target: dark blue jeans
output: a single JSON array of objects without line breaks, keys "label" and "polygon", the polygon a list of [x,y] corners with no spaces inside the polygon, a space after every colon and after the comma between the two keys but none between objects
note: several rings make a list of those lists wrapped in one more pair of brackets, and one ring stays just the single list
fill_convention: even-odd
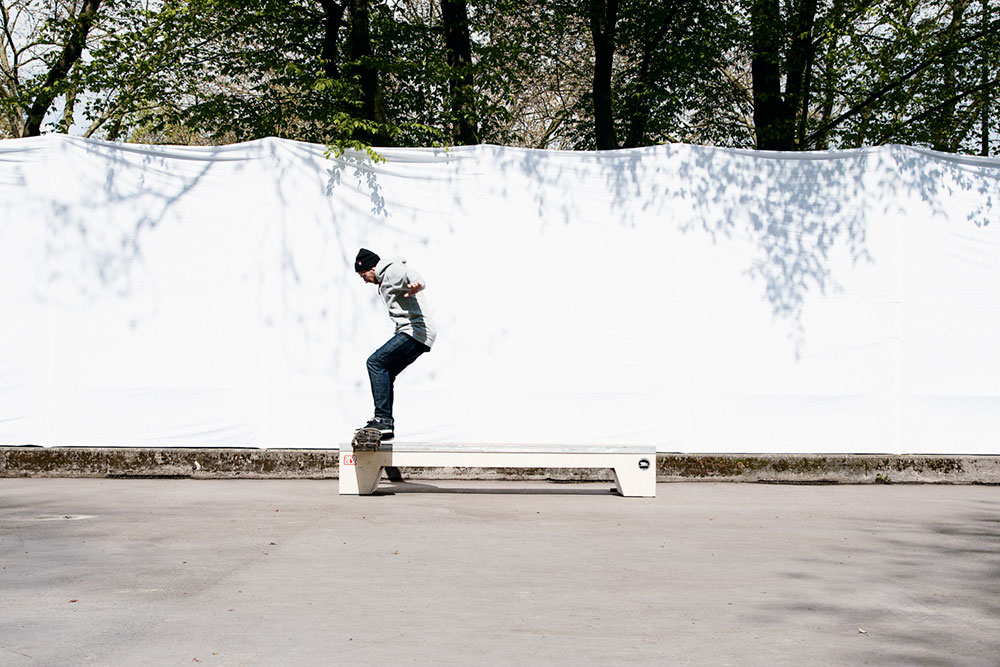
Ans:
[{"label": "dark blue jeans", "polygon": [[393,389],[395,377],[422,354],[429,351],[429,347],[405,334],[401,333],[395,335],[368,358],[367,363],[375,409],[374,417],[391,426],[394,423],[392,413],[394,394]]}]

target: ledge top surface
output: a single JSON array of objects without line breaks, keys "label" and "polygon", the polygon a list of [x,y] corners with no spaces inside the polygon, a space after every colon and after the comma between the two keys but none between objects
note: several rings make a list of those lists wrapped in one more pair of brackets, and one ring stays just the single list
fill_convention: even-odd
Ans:
[{"label": "ledge top surface", "polygon": [[[657,449],[651,445],[598,445],[576,444],[545,445],[505,444],[440,443],[393,441],[380,444],[379,451],[412,452],[434,452],[467,454],[472,453],[509,454],[616,454],[655,455]],[[350,451],[350,444],[343,446],[342,451]]]}]

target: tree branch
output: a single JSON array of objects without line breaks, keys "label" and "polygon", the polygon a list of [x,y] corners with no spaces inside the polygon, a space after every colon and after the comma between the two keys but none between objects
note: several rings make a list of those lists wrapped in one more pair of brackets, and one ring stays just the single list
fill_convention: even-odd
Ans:
[{"label": "tree branch", "polygon": [[924,111],[917,115],[902,122],[894,123],[890,129],[881,135],[874,145],[883,145],[893,134],[901,129],[925,119],[933,115],[943,109],[960,101],[968,96],[1000,85],[1000,77],[994,79],[957,94]]},{"label": "tree branch", "polygon": [[973,34],[966,40],[951,45],[941,50],[909,70],[895,80],[870,93],[862,102],[849,109],[810,134],[805,140],[804,145],[810,145],[824,136],[840,124],[858,114],[929,67],[939,62],[941,58],[947,56],[989,34],[996,26],[991,27]]},{"label": "tree branch", "polygon": [[83,7],[73,26],[67,39],[62,53],[46,76],[42,86],[28,113],[22,136],[39,136],[44,115],[57,95],[56,85],[64,80],[73,66],[80,58],[86,43],[87,35],[94,22],[102,0],[84,0]]}]

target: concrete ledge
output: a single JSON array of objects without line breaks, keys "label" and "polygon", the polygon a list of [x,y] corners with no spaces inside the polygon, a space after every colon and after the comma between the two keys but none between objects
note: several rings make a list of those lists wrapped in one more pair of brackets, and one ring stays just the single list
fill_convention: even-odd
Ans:
[{"label": "concrete ledge", "polygon": [[[339,450],[155,448],[0,447],[0,477],[114,477],[284,479],[294,478],[337,479]],[[1000,484],[1000,456],[755,454],[657,454],[657,482],[700,481],[849,484],[900,483]],[[611,481],[611,470],[598,469],[426,468],[401,469],[404,477],[416,479]]]},{"label": "concrete ledge", "polygon": [[227,479],[234,478],[286,479],[291,478],[338,478],[338,450],[161,448],[0,447],[0,477],[141,477]]},{"label": "concrete ledge", "polygon": [[710,455],[688,454],[659,454],[657,458],[657,479],[662,482],[695,480],[744,482],[857,484],[882,483],[1000,484],[1000,456],[976,455],[900,455],[766,454],[726,454]]}]

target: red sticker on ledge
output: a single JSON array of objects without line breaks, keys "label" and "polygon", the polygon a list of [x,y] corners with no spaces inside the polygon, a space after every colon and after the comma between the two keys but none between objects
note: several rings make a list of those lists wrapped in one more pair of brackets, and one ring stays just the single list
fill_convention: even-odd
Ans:
[{"label": "red sticker on ledge", "polygon": [[342,464],[351,466],[356,465],[356,455],[352,454],[343,454],[343,460]]}]

